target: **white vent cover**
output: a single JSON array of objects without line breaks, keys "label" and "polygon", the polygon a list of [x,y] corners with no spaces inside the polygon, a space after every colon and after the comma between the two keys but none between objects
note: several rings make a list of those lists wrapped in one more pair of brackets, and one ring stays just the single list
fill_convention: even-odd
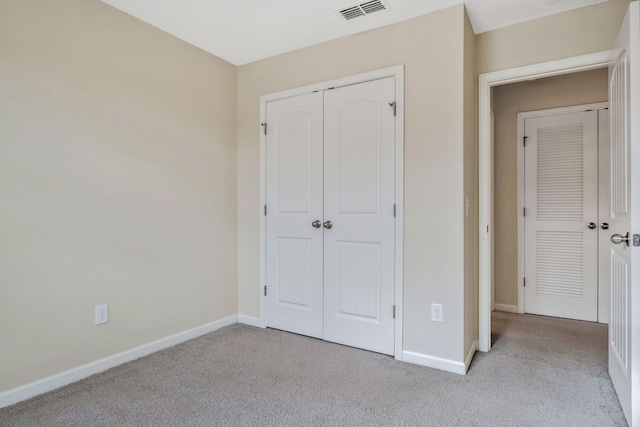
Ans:
[{"label": "white vent cover", "polygon": [[339,12],[346,20],[350,20],[361,16],[365,16],[372,13],[380,11],[387,10],[388,6],[384,4],[381,0],[373,0],[347,7],[339,11]]}]

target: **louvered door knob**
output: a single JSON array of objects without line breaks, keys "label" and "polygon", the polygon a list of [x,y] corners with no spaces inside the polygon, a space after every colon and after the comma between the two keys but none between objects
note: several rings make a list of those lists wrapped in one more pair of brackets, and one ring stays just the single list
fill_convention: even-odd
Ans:
[{"label": "louvered door knob", "polygon": [[325,223],[323,224],[326,229],[331,229],[333,225],[331,221],[325,221],[327,222],[323,222]]},{"label": "louvered door knob", "polygon": [[317,220],[316,220],[312,222],[312,226],[315,228],[320,228],[322,224],[321,221]]},{"label": "louvered door knob", "polygon": [[594,229],[598,226],[593,222],[589,222],[587,225],[587,228],[590,229]]},{"label": "louvered door knob", "polygon": [[605,222],[606,223],[601,223],[600,225],[601,229],[605,230],[609,229],[609,224]]}]

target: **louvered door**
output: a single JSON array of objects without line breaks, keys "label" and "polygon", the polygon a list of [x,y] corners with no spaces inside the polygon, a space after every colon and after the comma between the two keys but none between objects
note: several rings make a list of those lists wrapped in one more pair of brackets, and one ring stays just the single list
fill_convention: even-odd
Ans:
[{"label": "louvered door", "polygon": [[597,111],[577,113],[527,119],[524,124],[527,143],[525,151],[525,279],[525,312],[529,313],[584,320],[597,321],[597,247],[598,197],[597,166],[598,162]]}]

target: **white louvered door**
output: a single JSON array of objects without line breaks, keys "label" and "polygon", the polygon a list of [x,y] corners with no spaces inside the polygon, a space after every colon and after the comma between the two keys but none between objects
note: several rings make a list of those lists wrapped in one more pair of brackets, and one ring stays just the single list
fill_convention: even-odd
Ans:
[{"label": "white louvered door", "polygon": [[525,151],[525,279],[525,312],[535,314],[584,320],[597,321],[598,261],[598,230],[598,184],[597,180],[598,154],[597,111],[577,113],[527,119],[524,124],[527,143]]}]

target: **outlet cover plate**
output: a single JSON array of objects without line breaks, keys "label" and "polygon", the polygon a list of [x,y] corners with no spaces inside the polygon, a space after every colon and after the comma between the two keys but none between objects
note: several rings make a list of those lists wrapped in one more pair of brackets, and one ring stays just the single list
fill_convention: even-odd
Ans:
[{"label": "outlet cover plate", "polygon": [[433,322],[443,322],[443,305],[441,304],[432,304],[431,307],[431,318]]},{"label": "outlet cover plate", "polygon": [[103,305],[99,305],[95,306],[95,324],[98,325],[108,323],[109,319],[108,304],[101,304]]}]

